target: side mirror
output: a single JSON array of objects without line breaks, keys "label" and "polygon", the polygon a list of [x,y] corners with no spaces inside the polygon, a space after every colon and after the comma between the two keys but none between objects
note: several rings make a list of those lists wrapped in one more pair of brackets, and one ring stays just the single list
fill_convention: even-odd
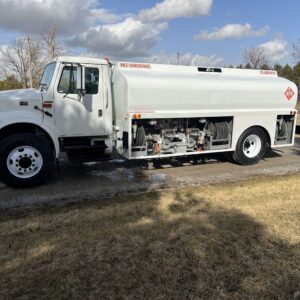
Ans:
[{"label": "side mirror", "polygon": [[77,92],[80,97],[82,97],[86,94],[85,85],[85,67],[80,64],[78,64],[77,69]]}]

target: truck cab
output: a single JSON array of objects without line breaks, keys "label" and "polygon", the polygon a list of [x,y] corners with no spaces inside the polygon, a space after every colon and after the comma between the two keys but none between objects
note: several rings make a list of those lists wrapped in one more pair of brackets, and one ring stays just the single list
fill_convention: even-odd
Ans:
[{"label": "truck cab", "polygon": [[[110,78],[110,67],[107,61],[99,59],[88,58],[61,57],[47,65],[41,80],[41,85],[40,89],[43,100],[43,108],[45,116],[43,120],[43,125],[54,127],[60,131],[59,139],[64,146],[68,148],[68,142],[72,141],[75,143],[83,137],[87,140],[90,139],[90,146],[94,145],[97,141],[105,141],[112,135],[112,108]],[[107,149],[111,150],[111,143],[107,141],[108,145],[106,145]]]},{"label": "truck cab", "polygon": [[82,57],[59,57],[47,65],[42,76],[39,90],[19,90],[1,93],[0,97],[6,100],[1,103],[0,139],[1,137],[0,152],[1,157],[0,166],[2,179],[10,185],[21,186],[35,185],[43,181],[48,175],[50,169],[54,168],[56,161],[60,152],[65,151],[73,157],[90,153],[105,154],[112,152],[112,135],[113,131],[112,120],[112,98],[110,78],[111,74],[111,66],[106,60]]}]

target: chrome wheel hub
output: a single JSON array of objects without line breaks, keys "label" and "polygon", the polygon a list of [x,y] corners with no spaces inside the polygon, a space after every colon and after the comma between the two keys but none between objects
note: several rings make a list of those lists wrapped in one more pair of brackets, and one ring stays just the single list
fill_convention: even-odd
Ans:
[{"label": "chrome wheel hub", "polygon": [[7,158],[7,167],[10,173],[16,177],[21,178],[29,178],[34,176],[39,173],[43,165],[43,159],[41,154],[38,150],[33,147],[29,146],[21,146],[16,148],[11,151]]}]

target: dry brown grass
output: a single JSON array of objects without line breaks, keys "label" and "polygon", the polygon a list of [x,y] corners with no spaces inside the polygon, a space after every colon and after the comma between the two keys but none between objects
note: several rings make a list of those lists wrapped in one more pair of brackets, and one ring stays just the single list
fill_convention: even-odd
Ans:
[{"label": "dry brown grass", "polygon": [[282,177],[267,177],[244,182],[130,196],[121,196],[117,199],[86,202],[62,208],[52,208],[21,213],[3,212],[0,216],[0,298],[45,299],[237,299],[293,299],[300,289],[300,174]]}]

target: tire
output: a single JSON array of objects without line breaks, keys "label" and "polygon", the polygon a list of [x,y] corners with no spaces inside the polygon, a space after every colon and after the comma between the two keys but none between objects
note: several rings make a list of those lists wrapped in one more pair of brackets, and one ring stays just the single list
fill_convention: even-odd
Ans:
[{"label": "tire", "polygon": [[8,185],[16,187],[26,187],[35,186],[43,183],[53,170],[55,165],[55,158],[53,150],[46,138],[28,133],[23,134],[15,134],[4,139],[0,144],[0,175],[2,180]]},{"label": "tire", "polygon": [[246,130],[240,137],[238,141],[236,146],[236,150],[233,154],[233,160],[237,163],[241,165],[253,165],[258,163],[264,156],[266,152],[267,148],[267,139],[265,134],[262,129],[257,127],[253,127]]}]

